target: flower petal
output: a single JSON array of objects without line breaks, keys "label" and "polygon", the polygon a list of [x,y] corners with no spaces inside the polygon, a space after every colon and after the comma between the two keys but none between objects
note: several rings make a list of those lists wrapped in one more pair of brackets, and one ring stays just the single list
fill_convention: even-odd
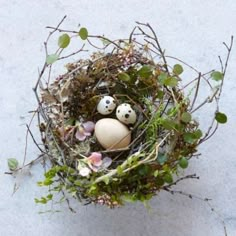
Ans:
[{"label": "flower petal", "polygon": [[93,152],[88,158],[89,162],[93,165],[97,167],[101,166],[102,164],[102,154],[97,152]]},{"label": "flower petal", "polygon": [[89,132],[84,132],[84,135],[87,136],[91,136],[91,133]]},{"label": "flower petal", "polygon": [[93,165],[89,165],[89,166],[94,172],[98,172],[100,168]]},{"label": "flower petal", "polygon": [[85,167],[84,167],[80,169],[79,172],[80,175],[85,177],[88,176],[90,176],[88,175],[92,172],[91,171],[89,168]]},{"label": "flower petal", "polygon": [[106,157],[102,160],[103,164],[102,162],[102,168],[108,168],[112,163],[112,159],[110,157]]},{"label": "flower petal", "polygon": [[94,122],[90,121],[88,121],[82,124],[82,125],[85,130],[85,131],[90,133],[93,132],[95,126]]},{"label": "flower petal", "polygon": [[85,136],[84,132],[82,132],[79,130],[77,130],[76,134],[75,132],[75,137],[80,141],[84,141],[86,138],[86,134]]}]

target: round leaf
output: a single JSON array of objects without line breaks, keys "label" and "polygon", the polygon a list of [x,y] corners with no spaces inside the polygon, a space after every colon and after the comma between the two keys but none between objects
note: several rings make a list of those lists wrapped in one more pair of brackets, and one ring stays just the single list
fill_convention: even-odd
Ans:
[{"label": "round leaf", "polygon": [[158,153],[158,155],[157,160],[160,165],[163,165],[167,160],[167,156],[164,154]]},{"label": "round leaf", "polygon": [[126,82],[130,81],[131,78],[130,77],[127,73],[121,72],[123,73],[119,73],[118,75],[118,79],[122,80],[122,81]]},{"label": "round leaf", "polygon": [[177,64],[175,65],[174,65],[173,69],[173,73],[177,75],[180,75],[183,71],[183,67],[181,65]]},{"label": "round leaf", "polygon": [[16,170],[19,164],[17,160],[14,158],[9,158],[8,161],[8,166],[11,171],[12,171]]},{"label": "round leaf", "polygon": [[172,77],[168,77],[170,78],[165,79],[164,84],[167,86],[173,87],[177,86],[178,82],[177,78]]},{"label": "round leaf", "polygon": [[142,66],[142,68],[138,71],[138,75],[143,78],[148,78],[151,74],[152,76],[152,68],[149,66],[146,65]]},{"label": "round leaf", "polygon": [[165,182],[170,184],[171,183],[173,182],[173,178],[171,174],[170,173],[166,173],[163,178]]},{"label": "round leaf", "polygon": [[215,118],[217,122],[223,124],[227,122],[227,117],[224,113],[218,112],[215,114]]},{"label": "round leaf", "polygon": [[64,34],[60,36],[58,40],[58,46],[61,48],[65,48],[69,45],[70,41],[70,38],[68,34]]},{"label": "round leaf", "polygon": [[184,141],[190,144],[194,144],[192,143],[196,142],[196,139],[194,134],[189,132],[185,133],[184,132],[183,138],[184,136]]},{"label": "round leaf", "polygon": [[189,123],[191,120],[191,114],[187,112],[184,112],[181,116],[181,120],[185,123]]},{"label": "round leaf", "polygon": [[175,128],[176,124],[173,120],[167,119],[163,119],[165,120],[161,120],[161,123],[164,128],[168,130],[171,130]]},{"label": "round leaf", "polygon": [[194,131],[194,133],[193,133],[195,137],[195,139],[200,139],[201,138],[203,134],[201,130],[200,129],[196,129],[198,130]]},{"label": "round leaf", "polygon": [[179,161],[179,166],[184,169],[188,167],[188,160],[184,157],[182,157]]},{"label": "round leaf", "polygon": [[52,64],[57,61],[58,57],[59,58],[57,54],[50,54],[52,55],[48,55],[46,59],[46,63],[48,64]]},{"label": "round leaf", "polygon": [[80,29],[79,34],[79,35],[82,40],[86,40],[88,36],[88,32],[86,28],[85,29],[84,27]]},{"label": "round leaf", "polygon": [[138,169],[138,171],[139,175],[144,176],[149,174],[147,173],[151,173],[150,172],[151,167],[148,165],[141,165]]},{"label": "round leaf", "polygon": [[165,84],[164,83],[168,76],[167,73],[161,72],[162,73],[158,76],[158,80],[159,80],[161,84]]},{"label": "round leaf", "polygon": [[156,178],[156,183],[159,187],[160,186],[164,185],[165,182],[163,178],[159,177]]},{"label": "round leaf", "polygon": [[213,80],[218,81],[222,80],[224,76],[223,75],[222,73],[218,71],[215,71],[211,73],[211,77]]}]

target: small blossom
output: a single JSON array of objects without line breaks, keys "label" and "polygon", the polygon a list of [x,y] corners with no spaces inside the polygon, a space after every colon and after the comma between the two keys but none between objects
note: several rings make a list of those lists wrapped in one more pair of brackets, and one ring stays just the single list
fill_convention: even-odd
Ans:
[{"label": "small blossom", "polygon": [[99,168],[102,164],[103,163],[102,158],[102,154],[97,152],[93,152],[87,159],[88,164],[91,169],[96,172],[100,169]]},{"label": "small blossom", "polygon": [[94,122],[90,121],[86,121],[88,122],[83,123],[79,125],[78,125],[76,133],[75,132],[75,137],[80,141],[84,141],[89,135],[90,137],[93,131],[95,126]]},{"label": "small blossom", "polygon": [[97,152],[93,152],[87,159],[87,162],[90,168],[95,172],[97,172],[107,168],[111,165],[112,161],[112,159],[108,157],[106,157],[102,159],[102,154]]},{"label": "small blossom", "polygon": [[88,175],[92,172],[91,171],[88,167],[83,167],[79,169],[79,174],[84,177],[90,176]]}]

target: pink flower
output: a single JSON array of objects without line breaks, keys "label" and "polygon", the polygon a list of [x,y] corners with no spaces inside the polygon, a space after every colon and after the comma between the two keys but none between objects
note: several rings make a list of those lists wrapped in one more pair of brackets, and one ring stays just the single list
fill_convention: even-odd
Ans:
[{"label": "pink flower", "polygon": [[110,166],[112,162],[111,158],[107,157],[106,157],[102,159],[102,154],[97,152],[93,152],[87,159],[88,166],[95,172],[97,172],[103,169],[105,169]]},{"label": "pink flower", "polygon": [[93,152],[87,159],[88,164],[91,169],[96,172],[97,172],[99,168],[102,164],[102,154],[97,152]]},{"label": "pink flower", "polygon": [[96,172],[101,171],[107,168],[112,164],[112,160],[110,157],[106,157],[102,159],[102,154],[98,152],[92,152],[91,155],[84,160],[83,159],[83,164],[79,163],[78,167],[79,173],[80,175],[84,177],[88,177],[91,173],[92,171]]},{"label": "pink flower", "polygon": [[94,122],[90,121],[87,121],[87,122],[80,124],[77,128],[77,132],[76,130],[75,136],[79,141],[83,141],[89,136],[91,136],[91,134],[93,131],[95,126]]}]

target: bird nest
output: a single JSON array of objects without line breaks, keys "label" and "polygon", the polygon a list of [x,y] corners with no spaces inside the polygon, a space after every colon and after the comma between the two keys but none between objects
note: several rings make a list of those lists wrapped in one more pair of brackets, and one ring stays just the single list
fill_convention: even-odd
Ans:
[{"label": "bird nest", "polygon": [[[42,186],[50,186],[50,194],[35,201],[44,204],[52,199],[56,192],[66,191],[85,204],[92,203],[106,204],[110,207],[121,205],[126,201],[146,201],[163,189],[169,191],[172,185],[185,178],[198,178],[194,175],[179,177],[180,170],[187,167],[189,159],[198,155],[197,150],[198,146],[212,135],[219,123],[224,123],[225,115],[218,110],[218,102],[221,92],[225,70],[220,71],[212,71],[204,75],[200,73],[186,86],[182,86],[181,77],[184,68],[179,64],[187,66],[185,62],[175,64],[171,66],[167,63],[166,58],[155,33],[149,24],[138,23],[127,40],[111,40],[102,36],[89,35],[86,29],[82,28],[78,31],[64,30],[60,28],[61,23],[56,27],[47,27],[52,29],[49,36],[59,31],[60,35],[58,42],[59,50],[54,54],[48,55],[47,40],[45,44],[47,59],[36,84],[35,91],[39,104],[37,111],[40,131],[44,147],[41,151],[50,161],[51,165],[45,174],[45,179],[38,184]],[[96,52],[89,55],[89,59],[80,59],[66,64],[67,72],[51,81],[51,68],[57,60],[73,57],[78,53],[85,51],[84,46],[77,51],[66,56],[61,56],[62,51],[67,47],[75,35],[94,47]],[[192,113],[207,103],[216,101],[217,107],[212,123],[206,133],[202,132]],[[200,80],[205,80],[210,87],[212,92],[207,101],[195,107]],[[217,90],[213,90],[207,76],[219,81]],[[103,40],[104,46],[99,50],[92,40]],[[186,95],[185,88],[193,84],[193,89]],[[47,72],[49,78],[45,83],[42,79]],[[195,96],[190,100],[190,94]]]}]

